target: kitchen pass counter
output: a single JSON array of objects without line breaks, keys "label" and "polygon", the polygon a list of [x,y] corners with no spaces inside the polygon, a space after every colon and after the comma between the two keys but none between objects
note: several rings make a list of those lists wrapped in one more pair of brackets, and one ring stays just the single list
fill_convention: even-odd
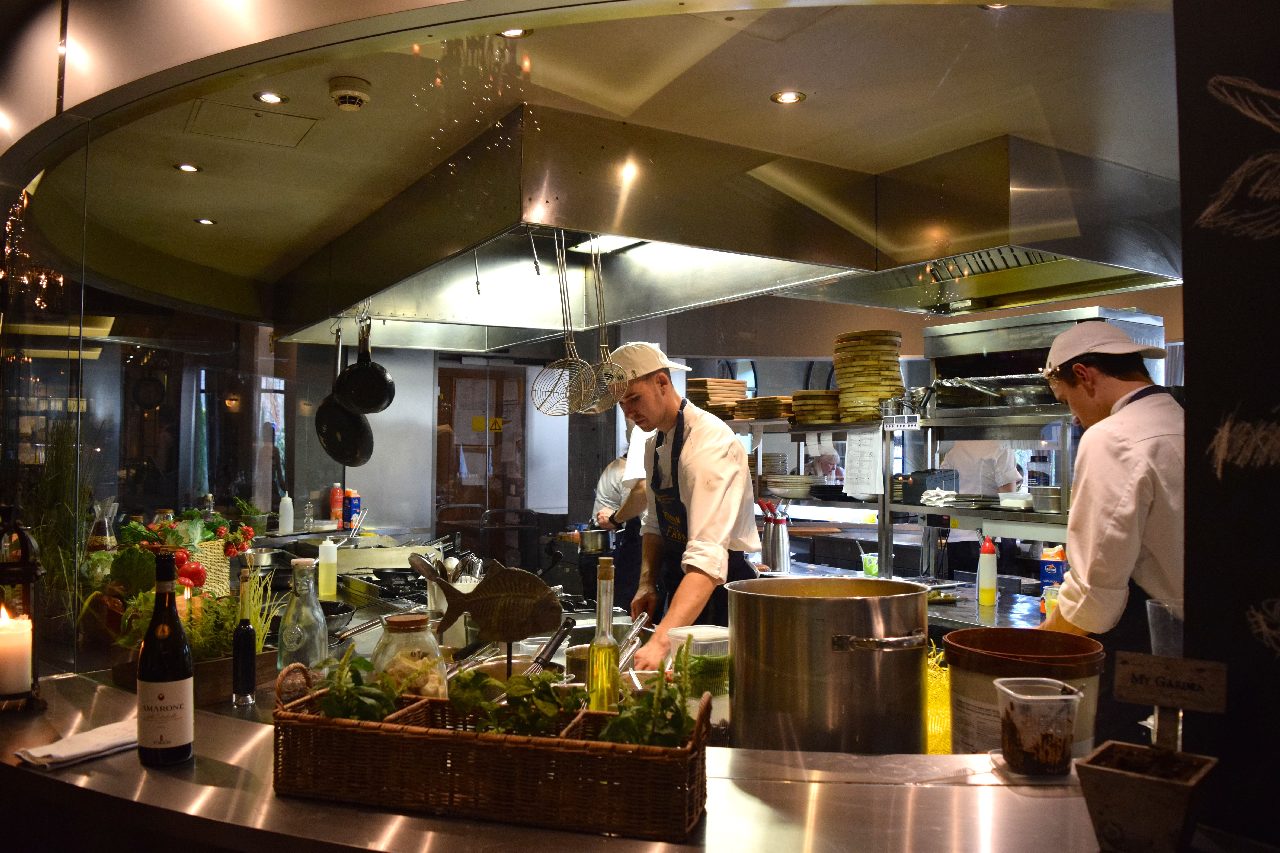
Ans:
[{"label": "kitchen pass counter", "polygon": [[[865,756],[709,748],[707,815],[686,844],[673,845],[476,821],[413,815],[273,795],[273,730],[269,725],[209,711],[196,712],[196,761],[174,769],[143,769],[131,751],[47,773],[19,765],[12,751],[132,716],[134,696],[81,675],[63,675],[41,682],[49,710],[39,716],[0,715],[0,791],[12,816],[5,838],[22,849],[65,849],[68,842],[120,843],[140,850],[178,844],[186,850],[325,850],[342,849],[488,851],[518,847],[526,852],[574,850],[644,851],[700,849],[841,851],[859,849],[1022,851],[1051,838],[1054,851],[1097,850],[1092,829],[1075,776],[1050,785],[1018,786],[994,770],[988,755],[934,756]],[[584,792],[582,808],[591,808],[589,792]]]}]

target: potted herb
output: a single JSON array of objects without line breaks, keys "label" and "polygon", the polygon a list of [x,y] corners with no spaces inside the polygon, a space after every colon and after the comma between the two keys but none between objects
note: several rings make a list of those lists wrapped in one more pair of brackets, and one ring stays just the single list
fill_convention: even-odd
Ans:
[{"label": "potted herb", "polygon": [[266,531],[270,513],[235,495],[234,502],[241,522],[255,530]]}]

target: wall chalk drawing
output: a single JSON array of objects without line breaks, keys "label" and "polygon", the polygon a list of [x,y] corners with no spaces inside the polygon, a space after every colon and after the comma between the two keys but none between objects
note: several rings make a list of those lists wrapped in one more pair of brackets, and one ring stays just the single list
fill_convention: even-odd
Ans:
[{"label": "wall chalk drawing", "polygon": [[[1239,838],[1280,846],[1280,821],[1275,820],[1280,737],[1280,575],[1269,536],[1280,515],[1280,386],[1275,377],[1280,361],[1280,275],[1280,56],[1275,37],[1280,31],[1280,0],[1173,0],[1177,87],[1186,397],[1185,649],[1187,657],[1221,661],[1228,665],[1226,716],[1186,712],[1183,743],[1188,751],[1217,756],[1221,760],[1208,780],[1202,824]],[[1219,849],[1251,848],[1232,839]]]},{"label": "wall chalk drawing", "polygon": [[[1201,214],[1197,222],[1201,227],[1219,229],[1231,234],[1257,240],[1271,239],[1280,236],[1280,150],[1269,150],[1251,156],[1230,175],[1211,203]],[[1220,101],[1229,105],[1242,115],[1260,123],[1280,135],[1280,91],[1266,88],[1247,78],[1219,76],[1209,82],[1208,91]]]},{"label": "wall chalk drawing", "polygon": [[1238,418],[1235,414],[1230,414],[1220,425],[1208,450],[1213,462],[1217,479],[1222,480],[1228,467],[1257,469],[1280,466],[1280,422],[1268,421],[1252,421]]}]

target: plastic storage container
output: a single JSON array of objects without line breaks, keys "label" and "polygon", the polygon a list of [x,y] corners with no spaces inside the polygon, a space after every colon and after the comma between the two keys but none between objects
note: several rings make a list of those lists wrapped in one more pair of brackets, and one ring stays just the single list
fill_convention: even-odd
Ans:
[{"label": "plastic storage container", "polygon": [[730,719],[730,705],[729,686],[732,661],[730,651],[730,633],[727,627],[708,625],[696,625],[671,629],[668,634],[671,644],[667,665],[669,667],[674,655],[691,638],[691,694],[687,700],[690,714],[696,714],[698,702],[705,691],[712,694],[711,725],[726,725]]},{"label": "plastic storage container", "polygon": [[383,617],[383,634],[373,653],[371,661],[376,672],[386,673],[405,685],[404,692],[432,698],[447,698],[444,661],[438,644],[431,630],[430,617],[425,614],[401,614]]}]

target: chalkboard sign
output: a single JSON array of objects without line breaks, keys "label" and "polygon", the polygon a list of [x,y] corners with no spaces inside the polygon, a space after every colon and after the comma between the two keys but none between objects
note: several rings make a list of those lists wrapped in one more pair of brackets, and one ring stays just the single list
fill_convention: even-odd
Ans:
[{"label": "chalkboard sign", "polygon": [[1218,756],[1222,761],[1211,779],[1205,823],[1274,844],[1280,842],[1280,823],[1273,818],[1280,753],[1280,583],[1271,526],[1278,515],[1277,487],[1280,483],[1280,382],[1276,378],[1280,286],[1276,271],[1280,245],[1280,4],[1275,0],[1173,0],[1178,92],[1187,395],[1186,656],[1227,662],[1227,717],[1188,713],[1184,741],[1186,750]]}]

